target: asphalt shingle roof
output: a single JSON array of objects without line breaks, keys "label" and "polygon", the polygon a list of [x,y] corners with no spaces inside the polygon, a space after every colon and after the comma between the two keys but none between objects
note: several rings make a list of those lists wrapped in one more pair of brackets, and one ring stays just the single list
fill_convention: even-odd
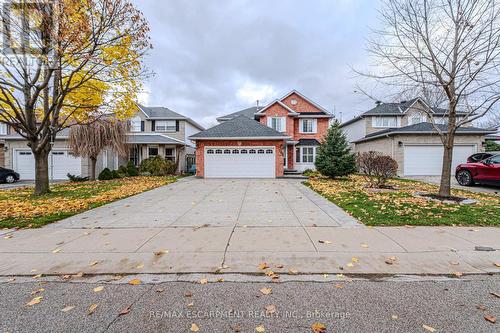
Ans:
[{"label": "asphalt shingle roof", "polygon": [[301,146],[316,146],[320,145],[320,142],[318,140],[314,139],[300,139],[297,141],[299,141],[298,145]]},{"label": "asphalt shingle roof", "polygon": [[273,129],[243,115],[239,115],[239,116],[191,136],[192,139],[215,138],[251,138],[276,137],[286,139],[287,137],[284,133],[280,133]]},{"label": "asphalt shingle roof", "polygon": [[255,119],[255,113],[259,112],[263,107],[259,107],[256,106],[252,107],[237,111],[233,113],[219,117],[218,116],[217,120],[229,120],[241,115],[245,116],[251,119]]},{"label": "asphalt shingle roof", "polygon": [[194,126],[202,130],[205,128],[203,127],[190,118],[182,115],[165,107],[148,107],[138,104],[139,108],[146,114],[148,118],[153,119],[166,119],[185,120],[190,123]]},{"label": "asphalt shingle roof", "polygon": [[132,135],[128,135],[127,138],[127,143],[132,144],[144,144],[148,143],[169,144],[181,144],[183,143],[179,141],[167,136],[159,134],[150,135],[149,133],[148,135],[142,134],[134,134]]}]

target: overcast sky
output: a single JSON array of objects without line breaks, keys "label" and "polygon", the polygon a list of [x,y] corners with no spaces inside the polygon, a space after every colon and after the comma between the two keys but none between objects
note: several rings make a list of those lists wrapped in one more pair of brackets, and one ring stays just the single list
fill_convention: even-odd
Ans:
[{"label": "overcast sky", "polygon": [[257,98],[263,104],[296,89],[331,111],[335,108],[338,116],[341,112],[344,121],[372,106],[373,102],[355,92],[355,83],[362,80],[353,73],[349,66],[360,68],[366,64],[365,39],[369,31],[377,22],[377,7],[380,2],[373,0],[323,0],[305,1],[233,0],[229,1],[213,0],[134,0],[138,8],[142,10],[150,24],[153,49],[145,60],[148,67],[156,75],[146,82],[147,91],[141,94],[141,102],[151,106],[165,106],[190,117],[207,126],[215,123],[215,117],[255,105]]}]

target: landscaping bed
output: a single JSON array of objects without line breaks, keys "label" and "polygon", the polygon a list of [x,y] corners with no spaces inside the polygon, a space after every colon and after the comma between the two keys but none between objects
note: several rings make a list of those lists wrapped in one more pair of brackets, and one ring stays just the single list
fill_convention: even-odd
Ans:
[{"label": "landscaping bed", "polygon": [[28,187],[5,190],[0,190],[0,228],[36,228],[105,204],[162,186],[176,181],[177,177],[173,176],[159,177],[139,176],[105,181],[83,182],[73,183],[71,182],[53,185],[49,194],[37,197],[33,196],[33,188]]},{"label": "landscaping bed", "polygon": [[451,195],[477,200],[476,204],[462,205],[458,203],[445,203],[414,196],[415,192],[426,193],[437,193],[438,186],[417,181],[397,179],[390,179],[386,185],[392,186],[394,190],[388,191],[373,191],[366,187],[366,181],[364,177],[359,175],[353,175],[340,179],[331,179],[320,177],[312,177],[304,184],[316,191],[366,225],[377,226],[426,225],[500,226],[500,196],[453,189]]}]

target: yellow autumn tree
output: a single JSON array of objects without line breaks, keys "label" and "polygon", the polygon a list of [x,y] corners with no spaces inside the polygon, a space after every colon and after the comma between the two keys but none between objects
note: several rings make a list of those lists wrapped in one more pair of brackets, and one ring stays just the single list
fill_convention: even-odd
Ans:
[{"label": "yellow autumn tree", "polygon": [[121,120],[131,116],[134,111],[136,97],[141,88],[141,80],[146,73],[141,59],[150,47],[149,30],[148,25],[141,12],[128,0],[29,0],[10,4],[7,26],[1,37],[10,44],[0,52],[6,61],[0,62],[0,122],[5,123],[27,140],[35,158],[35,194],[40,195],[49,192],[48,161],[51,145],[61,130],[112,113]]}]

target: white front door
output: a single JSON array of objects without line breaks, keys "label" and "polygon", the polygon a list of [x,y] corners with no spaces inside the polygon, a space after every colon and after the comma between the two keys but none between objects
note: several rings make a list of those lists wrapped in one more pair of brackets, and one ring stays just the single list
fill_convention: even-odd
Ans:
[{"label": "white front door", "polygon": [[205,178],[275,178],[276,152],[274,147],[266,147],[257,146],[253,147],[211,147],[205,148],[204,157],[204,170]]},{"label": "white front door", "polygon": [[[404,145],[404,176],[424,176],[441,175],[443,156],[443,149],[442,145]],[[453,150],[452,171],[454,175],[457,164],[466,163],[467,157],[478,151],[477,150],[476,145],[455,145]]]},{"label": "white front door", "polygon": [[[49,168],[49,179],[60,180],[66,180],[68,172],[69,174],[81,176],[81,158],[74,157],[71,153],[66,150],[62,150],[54,149],[49,156],[48,164]],[[17,150],[14,150],[14,170],[19,173],[22,180],[29,180],[35,178],[35,160],[31,151],[23,149]]]}]

